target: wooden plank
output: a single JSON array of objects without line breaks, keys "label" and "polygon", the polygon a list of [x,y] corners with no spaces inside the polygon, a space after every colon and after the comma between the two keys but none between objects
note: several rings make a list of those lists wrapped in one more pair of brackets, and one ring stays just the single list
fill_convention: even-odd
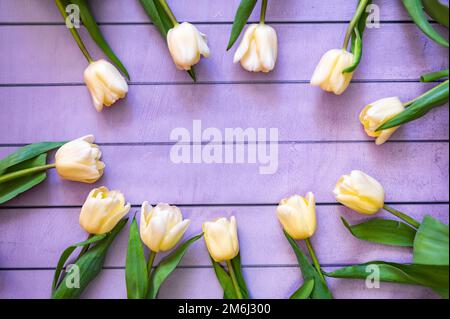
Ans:
[{"label": "wooden plank", "polygon": [[[293,193],[303,194],[310,190],[315,192],[319,202],[334,202],[332,191],[338,178],[354,169],[360,169],[377,178],[385,187],[387,201],[405,202],[448,201],[448,160],[449,152],[448,143],[436,142],[432,143],[389,143],[380,148],[374,144],[361,143],[283,144],[278,146],[278,160],[275,145],[272,150],[273,160],[254,164],[193,164],[174,164],[170,157],[172,145],[103,146],[102,150],[106,168],[105,176],[95,185],[104,185],[122,190],[131,203],[140,204],[145,200],[183,204],[264,203],[276,203],[282,198]],[[7,204],[12,206],[35,205],[80,205],[94,185],[63,181],[52,170],[47,181]],[[260,168],[275,167],[278,161],[277,173],[273,174],[260,174]],[[0,147],[0,158],[9,154],[14,148]],[[239,151],[235,146],[234,152]]]},{"label": "wooden plank", "polygon": [[[159,298],[166,299],[221,299],[223,294],[212,269],[208,268],[185,268],[176,270],[161,287]],[[243,272],[248,284],[251,296],[257,299],[285,299],[297,289],[302,282],[300,271],[295,267],[268,267],[266,268],[244,268]],[[378,289],[367,289],[363,280],[327,279],[335,298],[382,299],[423,299],[436,298],[435,294],[429,289],[421,287],[386,283],[381,283]],[[0,278],[2,278],[2,285],[0,289],[0,298],[29,298],[38,299],[49,298],[53,270],[12,270],[10,271],[0,271]],[[123,269],[107,269],[102,272],[84,293],[83,298],[107,298],[119,299],[126,298],[125,278]],[[330,271],[336,268],[327,268],[325,270]]]},{"label": "wooden plank", "polygon": [[[357,0],[343,1],[336,7],[334,0],[309,1],[285,0],[281,2],[269,2],[267,17],[268,21],[350,21],[356,7]],[[0,23],[53,23],[63,21],[54,5],[53,0],[1,0],[0,5]],[[199,0],[177,0],[168,2],[180,21],[228,22],[232,21],[240,0],[217,1]],[[93,11],[97,20],[102,23],[145,23],[149,20],[137,1],[105,0],[91,0]],[[393,20],[410,20],[402,6],[398,1],[386,0],[380,0],[376,2],[380,9],[382,21]],[[258,21],[259,6],[251,17],[251,21]]]},{"label": "wooden plank", "polygon": [[[71,244],[84,240],[86,234],[78,224],[79,208],[47,208],[45,209],[0,209],[0,215],[2,221],[0,247],[0,269],[11,268],[54,268],[62,251]],[[211,220],[221,216],[236,216],[238,222],[241,253],[243,264],[247,266],[272,265],[296,265],[297,262],[291,248],[287,242],[275,214],[276,206],[246,207],[229,206],[227,207],[182,207],[184,217],[191,219],[191,224],[184,238],[188,238],[201,232],[201,226],[204,221]],[[358,240],[353,237],[342,224],[339,217],[343,216],[352,223],[358,223],[369,218],[351,211],[343,206],[317,206],[318,222],[318,229],[312,240],[320,262],[325,265],[335,265],[361,263],[373,260],[386,260],[398,262],[411,262],[412,254],[411,249],[385,246]],[[394,207],[419,220],[427,213],[448,224],[449,212],[449,205],[395,205]],[[112,247],[105,263],[105,267],[125,267],[125,254],[128,243],[128,227],[119,236]],[[209,266],[210,262],[204,242],[202,240],[193,245],[182,261],[182,266]],[[394,218],[384,212],[380,212],[379,218]],[[134,215],[135,207],[130,215]]]},{"label": "wooden plank", "polygon": [[[203,60],[196,69],[199,81],[227,82],[256,81],[309,81],[315,67],[323,54],[331,48],[340,47],[346,26],[342,24],[276,24],[280,46],[278,63],[275,71],[268,74],[253,74],[232,63],[233,53],[225,51],[230,25],[199,25],[200,30],[208,35],[212,52],[211,58]],[[9,45],[0,46],[0,70],[0,84],[82,83],[82,75],[87,63],[65,26],[0,26],[0,41]],[[361,80],[417,80],[422,73],[443,69],[447,66],[448,50],[430,41],[414,24],[386,24],[382,28],[370,30],[366,36],[363,62],[353,78]],[[105,35],[130,72],[133,82],[164,82],[174,82],[193,83],[186,74],[176,69],[168,53],[166,44],[152,25],[109,25],[102,27]],[[88,46],[92,48],[91,53],[96,58],[103,56],[87,37],[85,32],[82,32]],[[386,58],[386,47],[391,52],[405,52],[405,54],[393,54]],[[316,41],[319,36],[322,41]]]},{"label": "wooden plank", "polygon": [[[102,149],[107,167],[105,176],[95,185],[106,185],[123,190],[131,203],[138,204],[147,199],[166,202],[187,204],[210,203],[218,204],[227,203],[273,203],[294,192],[305,193],[312,190],[316,193],[319,201],[329,202],[334,200],[331,192],[339,176],[353,169],[361,169],[378,178],[387,187],[387,201],[448,201],[448,162],[441,160],[448,157],[448,143],[392,143],[380,148],[373,144],[361,143],[352,144],[348,143],[315,144],[286,144],[278,146],[278,171],[274,174],[260,174],[260,169],[270,165],[274,168],[277,163],[276,157],[270,162],[251,164],[176,164],[170,159],[171,145],[122,146],[104,146]],[[52,170],[47,181],[31,191],[10,202],[9,205],[80,205],[93,185],[63,181]],[[14,148],[1,147],[0,156],[8,155]],[[343,154],[358,154],[354,158]],[[194,185],[188,189],[184,185]],[[330,156],[335,159],[330,162]]]},{"label": "wooden plank", "polygon": [[[337,97],[312,88],[307,84],[286,84],[282,85],[266,84],[237,84],[227,88],[222,85],[176,86],[132,86],[126,99],[119,102],[99,115],[91,104],[91,99],[87,89],[83,86],[69,87],[0,87],[0,94],[5,107],[0,118],[0,144],[32,143],[47,140],[69,140],[80,134],[80,122],[91,133],[95,135],[98,143],[170,142],[170,131],[176,127],[184,127],[192,131],[193,119],[201,120],[202,128],[215,127],[223,132],[225,128],[278,128],[280,141],[321,141],[339,140],[354,141],[363,140],[374,142],[365,133],[357,118],[364,105],[385,96],[399,96],[405,101],[419,95],[436,84],[408,83],[354,83],[343,97]],[[446,106],[434,110],[425,117],[398,130],[391,139],[396,141],[411,140],[448,140],[449,132],[447,126],[450,109]],[[40,124],[49,122],[53,123],[43,130]]]}]

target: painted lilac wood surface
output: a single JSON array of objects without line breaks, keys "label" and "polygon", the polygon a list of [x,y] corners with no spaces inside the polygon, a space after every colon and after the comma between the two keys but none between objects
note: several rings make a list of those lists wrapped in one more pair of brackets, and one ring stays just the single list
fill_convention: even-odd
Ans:
[{"label": "painted lilac wood surface", "polygon": [[[276,71],[267,75],[246,73],[231,62],[233,52],[224,52],[237,1],[178,0],[171,3],[180,20],[194,21],[207,35],[214,55],[197,67],[201,85],[193,85],[183,72],[177,72],[168,56],[167,48],[135,0],[91,0],[96,15],[108,40],[133,75],[128,98],[98,115],[82,82],[82,72],[86,64],[64,26],[52,0],[0,0],[0,108],[0,158],[20,145],[43,140],[66,140],[93,132],[102,146],[107,169],[104,178],[95,185],[84,185],[62,181],[52,171],[48,180],[30,192],[0,207],[0,298],[48,298],[51,278],[58,256],[67,245],[84,239],[86,235],[77,223],[79,208],[91,188],[99,184],[121,189],[137,211],[143,200],[181,204],[186,216],[193,220],[188,234],[198,234],[202,221],[222,215],[237,215],[245,275],[255,298],[286,298],[300,285],[301,277],[293,255],[274,216],[275,204],[283,197],[312,190],[317,194],[319,230],[313,239],[321,262],[329,271],[338,266],[378,259],[407,262],[412,258],[408,249],[382,246],[359,241],[350,236],[338,220],[342,214],[353,223],[366,219],[334,203],[331,191],[338,177],[354,168],[363,169],[381,181],[386,187],[388,202],[418,218],[427,213],[448,224],[448,106],[440,107],[419,121],[401,128],[386,145],[377,148],[362,130],[356,116],[364,105],[381,97],[397,95],[405,102],[431,87],[416,81],[421,73],[447,67],[448,52],[427,39],[409,20],[399,1],[379,0],[383,25],[366,33],[363,63],[355,75],[355,82],[343,96],[334,97],[306,84],[317,62],[326,50],[338,46],[357,1],[319,1],[275,0],[268,11],[268,20],[273,21],[279,35],[280,55]],[[280,134],[278,173],[271,175],[258,175],[258,165],[191,164],[175,166],[169,159],[171,130],[176,127],[191,128],[193,119],[202,120],[203,128],[210,127],[277,127]],[[183,264],[163,286],[160,298],[221,298],[221,292],[208,261],[204,243],[200,240],[186,255]],[[128,232],[124,230],[112,247],[103,272],[85,293],[85,298],[125,298],[124,257]],[[337,298],[435,298],[429,289],[383,283],[379,289],[366,289],[363,280],[328,280]],[[96,58],[103,56],[88,42]]]},{"label": "painted lilac wood surface", "polygon": [[[231,26],[227,25],[200,25],[200,30],[209,35],[209,44],[212,49],[212,55],[196,67],[199,81],[213,82],[230,81],[309,81],[315,67],[322,55],[331,48],[340,48],[347,24],[326,24],[275,24],[279,38],[280,51],[276,70],[268,74],[253,74],[232,63],[234,49],[229,52],[225,51]],[[69,35],[67,28],[63,25],[27,25],[9,26],[0,27],[0,40],[10,45],[0,47],[0,55],[4,58],[0,59],[0,83],[82,83],[82,74],[87,62]],[[445,54],[449,51],[435,44],[418,30],[414,24],[395,24],[389,23],[378,29],[374,29],[365,36],[366,47],[362,65],[355,74],[354,79],[375,80],[417,80],[422,73],[444,68],[448,64]],[[149,25],[108,25],[101,27],[106,37],[131,74],[132,82],[140,83],[167,82],[192,82],[186,74],[177,70],[170,58],[165,42],[155,28]],[[97,59],[103,56],[97,49],[92,49],[91,54]],[[42,34],[53,41],[49,43],[42,41]],[[27,50],[23,50],[24,44],[33,49],[33,55]],[[88,38],[85,32],[81,32],[84,38]],[[92,48],[91,41],[85,41]]]},{"label": "painted lilac wood surface", "polygon": [[[174,164],[170,158],[171,145],[102,146],[103,158],[107,164],[106,173],[94,186],[107,185],[111,188],[123,190],[129,202],[133,204],[141,204],[144,200],[182,204],[228,204],[233,203],[246,204],[277,203],[280,199],[295,193],[304,194],[313,189],[319,202],[334,202],[332,191],[339,177],[353,169],[360,169],[377,178],[386,188],[386,200],[390,202],[431,202],[448,201],[448,161],[449,151],[447,142],[407,143],[398,142],[378,147],[373,143],[330,143],[282,144],[278,146],[278,171],[274,174],[259,174],[259,164]],[[58,205],[80,205],[94,185],[64,181],[59,178],[55,171],[51,171],[47,180],[34,191],[8,202],[8,206],[35,205],[39,206]],[[15,148],[3,147],[0,151],[0,157],[9,153]]]},{"label": "painted lilac wood surface", "polygon": [[[278,128],[280,141],[366,141],[373,144],[373,139],[366,135],[358,119],[359,113],[366,104],[385,96],[398,96],[407,101],[421,94],[435,84],[409,83],[354,83],[343,96],[337,97],[312,88],[307,84],[265,84],[205,85],[132,86],[127,98],[98,114],[91,104],[91,97],[84,86],[68,87],[0,87],[0,94],[8,107],[4,109],[0,121],[0,126],[8,133],[0,135],[0,143],[29,143],[45,140],[69,140],[87,132],[95,134],[98,143],[134,143],[175,142],[170,140],[171,130],[176,127],[192,128],[192,119],[202,120],[202,128],[217,127],[223,132],[225,128],[246,127],[258,128],[271,127]],[[437,109],[418,121],[402,127],[392,136],[391,141],[426,140],[448,140],[448,105]],[[23,129],[23,127],[32,127],[36,121],[42,123],[49,121],[57,121],[66,125],[50,125],[44,130]],[[21,125],[11,122],[10,118],[20,118]],[[84,131],[80,132],[79,123],[83,123]],[[182,98],[184,103],[177,103]]]},{"label": "painted lilac wood surface", "polygon": [[[357,4],[357,0],[350,0],[340,1],[338,6],[334,0],[306,1],[292,0],[277,0],[277,5],[268,3],[268,21],[302,22],[309,21],[337,21],[350,20]],[[169,2],[179,21],[210,22],[232,22],[239,0],[216,1],[206,0],[174,0]],[[7,23],[61,23],[60,14],[53,5],[53,0],[1,0],[0,5],[0,23]],[[92,8],[97,20],[102,23],[149,23],[148,18],[137,1],[123,0],[91,0]],[[376,2],[379,6],[382,21],[396,20],[409,21],[409,16],[403,11],[400,1],[386,0],[380,0]],[[252,16],[251,21],[257,21],[259,17],[256,9]],[[37,3],[44,3],[38,6]]]},{"label": "painted lilac wood surface", "polygon": [[[2,211],[2,222],[4,229],[0,246],[0,258],[3,268],[26,268],[31,265],[41,268],[51,268],[56,265],[61,251],[71,244],[83,240],[87,235],[78,224],[79,208],[54,208],[50,209],[9,209]],[[201,233],[201,223],[206,220],[213,220],[220,216],[236,216],[238,223],[242,261],[245,266],[257,267],[263,265],[284,265],[295,266],[297,262],[275,216],[276,206],[254,206],[204,207],[182,207],[183,215],[192,221],[185,238]],[[359,215],[341,206],[335,205],[317,207],[318,219],[318,235],[313,237],[312,241],[321,263],[328,266],[365,262],[378,259],[382,248],[384,259],[397,262],[412,262],[411,248],[387,247],[355,239],[343,226],[340,217],[344,216],[350,223],[360,223],[369,217]],[[394,207],[406,212],[419,220],[424,213],[428,214],[448,224],[449,205],[435,205],[431,208],[426,205],[395,205]],[[124,267],[126,249],[128,242],[128,228],[118,236],[105,263],[105,267]],[[210,261],[203,241],[198,241],[181,262],[183,266],[210,266]],[[40,231],[25,234],[29,229],[30,225],[39,225]],[[378,217],[393,218],[389,214],[382,212]],[[40,243],[42,249],[37,250],[31,243]],[[135,207],[132,212],[140,210]]]}]

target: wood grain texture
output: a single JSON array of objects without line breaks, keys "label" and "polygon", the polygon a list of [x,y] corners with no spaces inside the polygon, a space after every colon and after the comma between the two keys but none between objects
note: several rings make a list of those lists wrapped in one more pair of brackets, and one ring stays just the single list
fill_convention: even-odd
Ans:
[{"label": "wood grain texture", "polygon": [[[254,298],[287,298],[301,283],[301,275],[290,247],[284,238],[275,215],[276,204],[282,197],[314,191],[317,197],[318,229],[312,241],[326,270],[332,270],[339,266],[379,259],[402,262],[411,262],[411,250],[367,243],[353,238],[339,221],[342,215],[354,224],[367,218],[336,204],[331,192],[339,176],[353,169],[362,169],[379,180],[385,186],[388,202],[417,218],[429,214],[447,224],[449,220],[449,156],[448,105],[434,110],[424,118],[399,129],[388,143],[378,148],[363,131],[357,117],[364,105],[386,96],[399,96],[405,103],[434,85],[418,83],[419,74],[448,67],[448,50],[440,47],[424,36],[411,21],[399,1],[376,0],[381,10],[382,28],[368,30],[364,39],[364,57],[351,86],[343,96],[336,97],[309,86],[308,80],[324,51],[340,46],[347,22],[352,16],[357,0],[326,0],[316,1],[282,0],[269,1],[268,20],[278,31],[280,54],[275,71],[269,74],[251,74],[232,64],[233,50],[225,52],[232,21],[239,0],[169,0],[180,21],[192,21],[207,35],[213,55],[196,67],[200,85],[193,85],[185,73],[174,68],[165,44],[136,0],[90,0],[95,14],[108,41],[130,71],[132,80],[128,97],[100,114],[95,111],[81,77],[87,63],[70,36],[52,0],[0,0],[0,142],[0,159],[23,144],[48,140],[67,140],[91,133],[96,134],[107,167],[104,177],[94,185],[62,181],[53,170],[44,183],[0,207],[0,298],[49,298],[53,271],[60,253],[69,245],[85,239],[86,233],[77,225],[80,207],[93,187],[103,185],[122,190],[133,205],[132,215],[144,200],[181,204],[184,216],[193,220],[186,237],[200,232],[202,222],[223,215],[237,217],[245,277]],[[259,175],[257,164],[174,164],[169,157],[172,144],[169,133],[176,127],[191,128],[194,119],[202,121],[203,128],[279,128],[278,171],[272,175]],[[204,242],[199,240],[187,253],[181,265],[162,287],[160,298],[222,298],[222,293],[209,262]],[[126,228],[112,246],[102,273],[89,287],[83,298],[125,298],[124,265],[128,232]],[[364,281],[330,279],[329,283],[336,298],[436,298],[428,288],[383,283],[379,289],[366,289]],[[103,56],[89,39],[85,43],[96,58]],[[250,20],[257,20],[259,10],[255,10]],[[83,29],[82,37],[89,38]],[[389,217],[384,211],[379,216]]]},{"label": "wood grain texture", "polygon": [[[95,135],[98,143],[170,142],[170,132],[177,127],[184,127],[192,131],[193,119],[202,120],[202,128],[215,127],[223,132],[225,128],[278,128],[280,141],[361,141],[374,142],[365,133],[357,117],[364,105],[386,96],[398,96],[406,102],[430,88],[435,84],[409,83],[353,83],[344,96],[337,97],[312,88],[307,84],[290,84],[286,85],[270,84],[203,85],[195,86],[186,85],[178,86],[132,86],[126,99],[98,114],[92,105],[88,90],[84,86],[68,87],[0,87],[0,95],[8,107],[4,108],[0,121],[0,144],[30,143],[46,140],[69,140],[88,132]],[[447,127],[449,110],[447,105],[434,110],[427,116],[401,128],[392,136],[391,140],[403,141],[414,140],[448,140],[449,132]],[[52,123],[44,130],[34,123]],[[85,129],[80,132],[80,122]]]},{"label": "wood grain texture", "polygon": [[[71,244],[84,240],[87,235],[78,224],[79,208],[53,208],[49,209],[12,209],[0,210],[2,218],[0,250],[0,268],[54,268],[62,251]],[[192,220],[184,239],[202,233],[201,226],[204,221],[211,220],[221,216],[235,216],[238,224],[242,261],[245,266],[292,266],[297,264],[294,254],[283,234],[275,213],[277,206],[246,207],[242,206],[226,207],[182,207],[184,217]],[[358,240],[349,233],[340,220],[341,215],[352,223],[359,223],[369,218],[351,211],[343,206],[333,205],[329,206],[318,206],[318,229],[312,241],[322,265],[336,265],[360,263],[380,258],[380,250],[383,250],[383,259],[396,262],[412,262],[412,249],[385,246]],[[428,214],[448,224],[449,205],[395,205],[395,207],[420,220],[424,214]],[[105,263],[105,267],[125,267],[125,254],[128,243],[128,229],[124,229],[113,245]],[[203,239],[192,246],[182,262],[184,267],[204,267],[211,265]],[[395,219],[386,212],[381,211],[377,217]],[[39,231],[30,232],[30,225],[39,225]],[[140,208],[131,209],[131,215]],[[34,243],[38,243],[41,248],[37,249]]]},{"label": "wood grain texture", "polygon": [[[196,68],[199,81],[215,82],[219,81],[308,81],[321,57],[329,49],[341,47],[346,27],[346,24],[287,24],[276,24],[280,50],[276,69],[268,74],[253,74],[232,63],[234,51],[225,52],[230,25],[199,25],[200,31],[207,34],[212,52],[210,58],[204,59]],[[87,67],[86,61],[73,40],[65,26],[44,25],[30,26],[0,26],[0,41],[9,45],[0,46],[0,70],[0,84],[47,83],[82,83],[83,70]],[[364,39],[365,47],[362,63],[355,74],[353,79],[368,80],[417,80],[422,73],[443,69],[447,66],[446,54],[448,50],[435,44],[429,39],[413,24],[384,24],[381,28],[368,31]],[[131,74],[132,82],[174,82],[193,83],[186,74],[176,69],[169,55],[166,43],[154,27],[149,25],[109,25],[101,27],[104,34]],[[103,56],[83,30],[82,34],[95,60]],[[33,48],[33,55],[23,47]],[[389,52],[401,52],[401,54],[389,54]]]},{"label": "wood grain texture", "polygon": [[[334,0],[309,1],[287,0],[276,0],[276,3],[269,3],[267,15],[268,21],[289,21],[294,22],[317,21],[347,21],[351,19],[357,4],[357,0],[345,0],[336,5]],[[204,22],[231,22],[240,1],[236,0],[219,1],[203,0],[174,0],[168,1],[179,21]],[[0,5],[0,23],[62,23],[62,18],[51,0],[1,0]],[[129,0],[90,0],[97,21],[101,23],[147,23],[150,21],[137,1]],[[390,0],[380,0],[376,2],[380,9],[382,21],[406,21],[410,20],[399,2]],[[258,21],[258,8],[251,17],[251,21]]]},{"label": "wood grain texture", "polygon": [[[221,299],[223,293],[216,279],[212,268],[193,269],[189,268],[177,268],[161,288],[159,298],[190,299]],[[250,292],[253,298],[272,298],[287,299],[302,283],[300,270],[296,267],[265,267],[263,268],[244,268],[243,272],[248,284]],[[378,299],[423,299],[436,298],[435,294],[429,289],[420,287],[385,283],[381,283],[379,289],[367,289],[363,280],[327,279],[335,298]],[[0,288],[0,298],[50,298],[50,284],[53,274],[53,270],[13,270],[11,271],[0,271],[0,278],[3,278],[3,284]],[[121,299],[126,298],[124,269],[105,269],[85,292],[82,298],[104,298]],[[325,268],[330,271],[336,268]]]},{"label": "wood grain texture", "polygon": [[[64,181],[53,171],[49,173],[49,178],[30,192],[24,194],[8,203],[9,206],[32,205],[81,205],[93,186],[106,185],[114,189],[120,189],[125,193],[127,200],[133,204],[140,204],[145,200],[178,204],[218,204],[237,203],[241,204],[276,203],[281,199],[294,193],[304,194],[309,191],[314,191],[319,202],[334,202],[332,191],[339,177],[355,169],[360,169],[377,178],[386,188],[387,201],[400,202],[448,201],[448,143],[436,142],[432,143],[390,143],[381,148],[371,143],[281,144],[278,149],[279,162],[277,173],[270,175],[259,174],[259,164],[174,164],[170,158],[171,145],[102,146],[103,158],[106,163],[105,175],[94,185]],[[15,148],[1,147],[0,156],[4,156]]]}]

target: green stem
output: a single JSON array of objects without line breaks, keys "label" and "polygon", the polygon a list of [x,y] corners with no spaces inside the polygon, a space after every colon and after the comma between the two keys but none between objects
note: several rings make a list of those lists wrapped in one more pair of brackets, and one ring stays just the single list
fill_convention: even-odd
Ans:
[{"label": "green stem", "polygon": [[438,88],[439,87],[441,87],[445,85],[448,85],[448,80],[445,81],[426,92],[410,101],[403,104],[404,107],[406,108],[410,106],[417,101],[430,94],[430,90],[431,91]]},{"label": "green stem", "polygon": [[0,184],[19,178],[32,174],[33,174],[51,169],[56,167],[56,164],[47,164],[49,165],[38,166],[13,172],[2,176],[0,176]]},{"label": "green stem", "polygon": [[[84,44],[75,27],[70,27],[72,28],[68,28],[76,42],[82,52],[90,64],[94,61],[93,60],[87,49]],[[67,21],[66,20],[68,16],[65,10],[65,8],[61,1],[55,1],[58,8],[65,21]]]},{"label": "green stem", "polygon": [[313,261],[313,263],[320,276],[323,279],[321,280],[325,280],[324,276],[321,269],[319,262],[312,245],[309,238],[308,237],[305,241],[307,247],[310,255]]},{"label": "green stem", "polygon": [[243,299],[243,297],[237,281],[235,273],[232,265],[230,260],[226,261],[226,262],[230,276],[232,280],[233,286],[234,288],[238,299]]},{"label": "green stem", "polygon": [[263,24],[265,23],[265,20],[267,8],[268,0],[263,0],[262,3],[261,8],[260,19],[260,23]]},{"label": "green stem", "polygon": [[171,21],[174,27],[175,26],[179,24],[174,14],[165,0],[158,0],[160,4]]},{"label": "green stem", "polygon": [[384,205],[384,209],[400,219],[404,221],[415,228],[419,228],[420,227],[420,223],[416,220],[403,213],[392,208],[387,205]]},{"label": "green stem", "polygon": [[153,266],[155,258],[157,253],[152,251],[150,251],[149,257],[147,265],[148,277],[150,278],[152,271]]},{"label": "green stem", "polygon": [[[88,250],[90,246],[90,244],[88,244],[84,246],[80,252],[75,260],[74,264],[75,263],[88,251]],[[87,238],[87,240],[88,240],[94,236],[91,234],[89,234]]]},{"label": "green stem", "polygon": [[350,22],[346,32],[343,44],[343,50],[347,50],[350,39],[352,34],[355,27],[359,21],[366,8],[368,4],[369,0],[360,0],[360,1],[356,10],[355,14]]}]

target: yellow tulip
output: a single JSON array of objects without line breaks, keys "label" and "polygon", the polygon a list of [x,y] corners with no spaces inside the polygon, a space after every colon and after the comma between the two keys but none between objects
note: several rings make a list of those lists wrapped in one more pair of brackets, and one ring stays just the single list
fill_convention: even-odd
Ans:
[{"label": "yellow tulip", "polygon": [[246,31],[234,57],[234,63],[240,62],[244,69],[251,72],[269,72],[273,70],[275,66],[278,52],[277,35],[275,29],[265,24],[259,23],[261,24],[251,24]]},{"label": "yellow tulip", "polygon": [[101,59],[95,62],[91,62],[84,72],[84,80],[91,94],[95,108],[98,112],[102,111],[104,105],[106,106],[110,106],[116,102],[119,98],[124,98],[128,90],[128,85],[125,79],[115,67],[106,60]]},{"label": "yellow tulip", "polygon": [[347,88],[352,78],[353,73],[343,73],[344,70],[353,64],[354,60],[354,55],[351,53],[343,49],[334,49],[327,52],[321,59],[314,72],[310,83],[314,86],[319,86],[324,90],[328,92],[332,92],[337,95],[342,94]]},{"label": "yellow tulip", "polygon": [[114,190],[109,191],[107,187],[100,187],[92,190],[89,194],[81,210],[79,221],[81,227],[85,229],[88,233],[97,235],[106,233],[112,230],[116,225],[129,211],[131,207],[129,203],[125,203],[125,196],[119,191]]},{"label": "yellow tulip", "polygon": [[315,198],[313,193],[309,192],[305,198],[299,195],[295,195],[289,198],[281,200],[277,208],[277,216],[285,231],[293,238],[297,240],[303,240],[312,237],[317,228],[315,206]]},{"label": "yellow tulip", "polygon": [[368,105],[364,108],[360,114],[359,118],[367,134],[372,137],[377,137],[376,142],[377,145],[380,145],[387,141],[392,134],[399,128],[399,126],[377,132],[376,129],[405,110],[405,108],[399,98],[395,97],[391,97],[382,99]]},{"label": "yellow tulip", "polygon": [[93,135],[88,135],[67,143],[58,149],[55,156],[55,164],[58,174],[64,179],[87,183],[94,183],[103,175],[105,164],[100,160],[101,152],[97,145],[93,144],[95,139]]},{"label": "yellow tulip", "polygon": [[376,180],[363,172],[358,170],[354,170],[349,175],[345,175],[340,178],[333,192],[336,196],[336,200],[342,204],[362,214],[376,214],[384,205],[384,190],[382,185]]},{"label": "yellow tulip", "polygon": [[181,238],[190,224],[190,220],[188,219],[183,220],[182,214],[179,208],[175,206],[171,206],[167,204],[161,203],[154,207],[151,207],[148,202],[144,202],[141,207],[140,230],[141,239],[150,250],[156,253],[162,251],[167,251],[173,248]]},{"label": "yellow tulip", "polygon": [[213,222],[205,222],[203,225],[204,238],[210,255],[216,262],[228,261],[236,257],[239,252],[239,247],[236,218],[233,216],[228,220],[223,217],[218,219]]},{"label": "yellow tulip", "polygon": [[192,66],[196,64],[200,61],[201,55],[207,57],[211,54],[204,34],[200,33],[196,27],[189,23],[185,22],[177,25],[168,31],[167,36],[167,42],[170,53],[177,68],[181,70],[190,70]]}]

